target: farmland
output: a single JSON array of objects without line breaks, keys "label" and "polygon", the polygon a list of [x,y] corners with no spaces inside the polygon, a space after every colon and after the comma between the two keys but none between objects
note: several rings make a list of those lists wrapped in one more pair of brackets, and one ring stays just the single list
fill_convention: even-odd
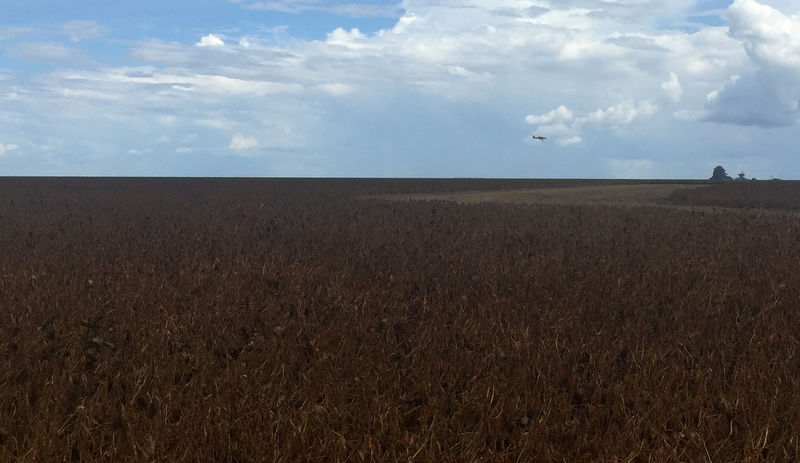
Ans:
[{"label": "farmland", "polygon": [[641,184],[637,182],[504,180],[3,179],[0,185],[0,461],[707,461],[797,461],[800,457],[800,271],[799,187],[791,181],[715,185]]}]

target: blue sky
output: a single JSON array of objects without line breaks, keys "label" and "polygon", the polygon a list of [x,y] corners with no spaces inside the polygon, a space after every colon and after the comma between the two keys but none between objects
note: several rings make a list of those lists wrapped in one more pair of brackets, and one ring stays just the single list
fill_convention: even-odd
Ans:
[{"label": "blue sky", "polygon": [[[800,178],[797,132],[800,92],[800,0],[405,0],[401,2],[369,0],[141,0],[134,2],[31,0],[4,0],[0,4],[0,175],[511,177],[657,178],[703,178],[718,164],[760,178]],[[548,137],[543,143],[530,139],[532,133]]]}]

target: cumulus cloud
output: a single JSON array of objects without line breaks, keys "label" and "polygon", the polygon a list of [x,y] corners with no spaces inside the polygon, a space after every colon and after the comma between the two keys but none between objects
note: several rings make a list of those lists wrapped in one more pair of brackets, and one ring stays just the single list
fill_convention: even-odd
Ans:
[{"label": "cumulus cloud", "polygon": [[537,116],[535,115],[530,115],[526,116],[526,123],[533,125],[549,125],[562,124],[573,119],[573,114],[569,109],[562,105],[557,108],[545,114]]},{"label": "cumulus cloud", "polygon": [[208,34],[208,35],[201,37],[200,41],[195,44],[198,47],[224,47],[225,43],[221,38],[213,34]]},{"label": "cumulus cloud", "polygon": [[229,144],[229,149],[236,151],[244,151],[252,149],[258,147],[258,140],[254,138],[244,136],[240,134],[235,134],[232,138]]},{"label": "cumulus cloud", "polygon": [[707,97],[707,119],[716,122],[767,127],[787,126],[797,123],[800,118],[798,103],[800,99],[800,17],[788,15],[776,9],[753,0],[735,0],[728,10],[730,22],[729,35],[740,42],[752,63],[751,69],[742,75],[735,75],[721,87],[709,93]]},{"label": "cumulus cloud", "polygon": [[800,68],[800,19],[796,16],[789,16],[776,9],[753,0],[735,0],[729,8],[730,34],[735,39],[740,40],[751,59],[762,65],[780,67],[793,70]]},{"label": "cumulus cloud", "polygon": [[8,144],[4,145],[3,143],[0,143],[0,156],[2,156],[7,153],[14,150],[18,149],[18,145],[14,144]]},{"label": "cumulus cloud", "polygon": [[349,31],[339,27],[327,35],[326,42],[329,44],[343,46],[352,49],[357,49],[371,46],[373,44],[367,43],[367,37],[357,28],[350,29]]},{"label": "cumulus cloud", "polygon": [[[5,86],[21,96],[12,109],[0,108],[0,123],[7,117],[30,127],[29,132],[54,133],[53,146],[74,146],[76,138],[92,139],[94,153],[122,152],[146,139],[158,140],[153,153],[217,148],[215,153],[255,151],[274,155],[269,168],[302,163],[322,174],[371,175],[378,173],[417,175],[453,175],[452,166],[468,164],[446,159],[434,170],[426,170],[435,152],[451,152],[476,161],[473,170],[457,171],[466,175],[515,175],[523,161],[503,172],[492,160],[481,161],[488,151],[502,151],[512,158],[527,159],[515,131],[527,131],[526,123],[556,143],[601,156],[597,151],[579,145],[601,130],[610,147],[620,132],[656,117],[663,107],[683,116],[716,105],[720,113],[735,114],[721,105],[735,99],[727,79],[733,74],[747,75],[754,51],[745,50],[742,41],[770,33],[739,26],[740,36],[724,27],[708,27],[698,31],[667,27],[680,22],[697,2],[653,0],[617,1],[595,0],[403,0],[393,25],[375,32],[355,20],[336,24],[313,40],[289,37],[293,30],[272,31],[258,27],[211,34],[182,43],[156,39],[133,41],[132,49],[118,60],[132,59],[128,65],[95,64],[39,74],[30,83],[17,76]],[[288,11],[344,11],[347,3],[316,0],[261,2],[241,0],[242,7]],[[375,166],[393,163],[408,167],[404,171],[378,172]],[[188,131],[198,131],[197,140],[181,142]],[[718,95],[707,104],[706,95],[716,89]],[[409,159],[408,152],[420,152],[419,160]],[[159,116],[179,113],[179,120]],[[363,153],[375,153],[366,163]],[[218,49],[209,60],[209,47]],[[686,122],[660,119],[673,125]],[[280,157],[289,150],[297,155]],[[258,134],[259,140],[242,134]]]},{"label": "cumulus cloud", "polygon": [[575,116],[572,111],[563,105],[553,111],[540,115],[527,115],[525,121],[529,124],[537,126],[536,130],[537,134],[553,138],[559,145],[564,146],[582,143],[582,129],[588,126],[609,128],[615,130],[620,130],[625,127],[637,124],[651,117],[659,110],[659,106],[650,100],[637,103],[630,101],[624,101],[609,107],[597,110],[583,115]]},{"label": "cumulus cloud", "polygon": [[637,123],[652,116],[659,109],[657,105],[651,101],[646,101],[636,104],[631,101],[625,101],[607,108],[594,111],[585,118],[585,123],[604,127],[619,128]]}]

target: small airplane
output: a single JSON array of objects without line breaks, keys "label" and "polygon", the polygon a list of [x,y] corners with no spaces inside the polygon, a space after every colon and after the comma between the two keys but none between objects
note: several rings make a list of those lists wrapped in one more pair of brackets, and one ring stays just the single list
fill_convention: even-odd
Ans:
[{"label": "small airplane", "polygon": [[541,136],[533,135],[532,138],[537,140],[542,141],[546,140],[548,138]]}]

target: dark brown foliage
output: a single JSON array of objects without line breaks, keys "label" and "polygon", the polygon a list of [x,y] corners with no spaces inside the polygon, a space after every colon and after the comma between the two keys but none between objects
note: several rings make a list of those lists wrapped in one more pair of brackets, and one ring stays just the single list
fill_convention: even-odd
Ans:
[{"label": "dark brown foliage", "polygon": [[[692,212],[666,208],[551,205],[482,205],[365,199],[370,194],[489,188],[479,181],[5,179],[0,182],[0,461],[45,461],[409,461],[797,461],[800,432],[800,311],[800,225],[794,215]],[[519,188],[521,184],[493,182],[491,188]],[[526,182],[525,187],[557,184]]]}]

